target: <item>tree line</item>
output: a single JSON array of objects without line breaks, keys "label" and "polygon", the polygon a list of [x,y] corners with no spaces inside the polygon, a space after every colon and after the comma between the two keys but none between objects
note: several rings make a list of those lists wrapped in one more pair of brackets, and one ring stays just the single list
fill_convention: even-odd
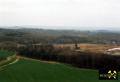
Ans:
[{"label": "tree line", "polygon": [[120,59],[120,57],[118,56],[114,56],[105,54],[97,53],[88,52],[84,52],[78,51],[80,52],[69,50],[71,49],[63,48],[59,48],[59,49],[54,47],[51,45],[41,45],[39,46],[28,46],[19,48],[17,52],[18,52],[18,55],[20,55],[36,59],[51,61],[55,61],[65,63],[70,64],[74,66],[81,67],[79,68],[84,68],[99,69],[104,68],[119,69],[120,67],[120,63],[119,65]]}]

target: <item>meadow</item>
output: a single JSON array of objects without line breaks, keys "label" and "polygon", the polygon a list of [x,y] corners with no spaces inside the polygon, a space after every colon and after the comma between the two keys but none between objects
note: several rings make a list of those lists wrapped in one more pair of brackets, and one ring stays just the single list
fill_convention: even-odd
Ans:
[{"label": "meadow", "polygon": [[[98,80],[98,72],[97,70],[83,69],[76,68],[69,65],[58,63],[53,63],[37,61],[32,60],[28,59],[20,59],[17,63],[10,65],[6,67],[1,70],[0,71],[0,82],[118,82],[118,80],[113,80],[115,81],[111,80],[111,81]],[[120,78],[119,79],[120,81]]]},{"label": "meadow", "polygon": [[[6,65],[6,66],[1,67],[0,65],[0,82],[118,82],[118,80],[113,80],[115,81],[111,80],[112,81],[99,80],[98,70],[87,69],[79,68],[74,67],[70,65],[56,62],[44,61],[28,58],[22,57],[21,57],[14,57],[19,59],[17,60],[19,61],[14,62],[15,60],[16,59],[11,60],[11,62],[8,62],[3,65],[7,64]],[[0,57],[7,57],[15,54],[13,53],[15,52],[12,52],[1,50],[0,53]],[[12,64],[9,64],[12,62],[14,63]],[[120,81],[120,78],[119,79]]]},{"label": "meadow", "polygon": [[6,58],[7,57],[14,55],[15,53],[11,51],[4,50],[0,50],[0,57]]}]

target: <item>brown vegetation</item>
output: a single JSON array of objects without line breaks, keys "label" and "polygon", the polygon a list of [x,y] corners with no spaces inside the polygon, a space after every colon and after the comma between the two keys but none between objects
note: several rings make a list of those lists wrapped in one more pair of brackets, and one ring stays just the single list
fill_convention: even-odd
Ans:
[{"label": "brown vegetation", "polygon": [[[98,53],[104,53],[104,51],[105,51],[112,48],[120,47],[120,46],[115,45],[101,44],[92,44],[86,43],[82,43],[77,45],[79,46],[81,51],[89,52]],[[59,48],[68,48],[74,50],[75,48],[75,44],[58,44],[54,45],[54,47]]]}]

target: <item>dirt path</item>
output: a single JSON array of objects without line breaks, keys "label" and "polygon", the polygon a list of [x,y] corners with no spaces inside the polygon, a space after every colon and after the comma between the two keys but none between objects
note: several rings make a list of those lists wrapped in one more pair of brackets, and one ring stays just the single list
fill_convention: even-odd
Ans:
[{"label": "dirt path", "polygon": [[16,59],[13,61],[5,65],[1,66],[0,67],[0,71],[4,70],[5,69],[3,68],[16,63],[21,59],[29,60],[42,62],[44,63],[55,64],[60,64],[58,62],[50,61],[39,60],[30,58],[20,56],[16,56]]},{"label": "dirt path", "polygon": [[18,57],[16,60],[10,63],[9,64],[9,65],[14,64],[19,61]]},{"label": "dirt path", "polygon": [[7,66],[17,63],[19,60],[19,58],[16,58],[14,61],[2,66],[0,66],[0,70],[1,69]]},{"label": "dirt path", "polygon": [[27,57],[18,56],[19,59],[23,59],[28,60],[37,61],[45,63],[56,64],[60,64],[58,62],[50,61],[41,60],[29,58]]}]

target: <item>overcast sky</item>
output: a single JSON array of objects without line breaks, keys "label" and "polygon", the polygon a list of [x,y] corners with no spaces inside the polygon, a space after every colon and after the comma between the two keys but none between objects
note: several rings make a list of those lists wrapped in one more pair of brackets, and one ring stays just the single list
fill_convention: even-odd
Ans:
[{"label": "overcast sky", "polygon": [[[115,29],[120,29],[120,0],[0,0],[0,26],[5,26],[18,25],[16,26],[23,25],[33,25],[52,26],[77,26],[76,29],[78,29],[82,27],[84,27],[84,29],[95,29],[97,26],[97,29],[102,29],[106,28]],[[92,28],[89,28],[90,27]]]}]

